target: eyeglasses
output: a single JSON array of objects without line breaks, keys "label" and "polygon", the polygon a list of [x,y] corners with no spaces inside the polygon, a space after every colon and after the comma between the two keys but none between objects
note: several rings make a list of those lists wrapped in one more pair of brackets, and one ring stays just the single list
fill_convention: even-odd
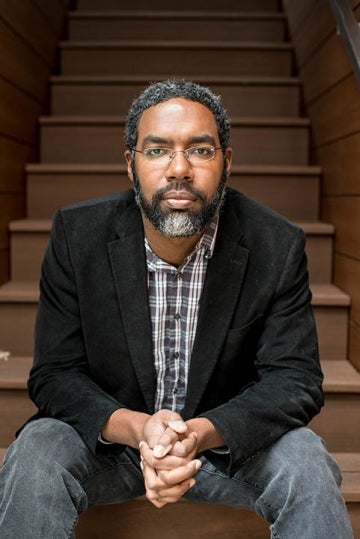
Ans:
[{"label": "eyeglasses", "polygon": [[197,147],[192,147],[185,150],[179,150],[175,151],[174,149],[159,147],[161,148],[147,148],[142,151],[133,148],[133,151],[142,154],[147,162],[162,165],[169,164],[174,158],[176,153],[183,153],[190,164],[195,165],[203,163],[212,160],[215,156],[215,152],[221,149],[220,147],[216,148],[212,146],[195,146]]}]

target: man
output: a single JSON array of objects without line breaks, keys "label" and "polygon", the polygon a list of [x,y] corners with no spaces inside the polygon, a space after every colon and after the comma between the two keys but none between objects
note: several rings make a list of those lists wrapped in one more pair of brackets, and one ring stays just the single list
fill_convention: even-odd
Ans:
[{"label": "man", "polygon": [[95,504],[126,500],[145,493],[157,508],[177,501],[183,496],[192,500],[224,503],[254,510],[269,522],[273,538],[292,539],[351,538],[352,533],[339,487],[340,472],[319,438],[305,426],[322,406],[321,374],[304,251],[304,233],[283,218],[225,186],[231,168],[230,123],[218,97],[206,88],[185,81],[167,81],[150,85],[131,106],[126,124],[126,162],[134,190],[60,210],[56,215],[42,270],[34,363],[29,380],[29,392],[40,413],[26,425],[8,451],[1,477],[3,496],[0,519],[0,537],[28,538],[69,537],[73,535],[78,514]]}]

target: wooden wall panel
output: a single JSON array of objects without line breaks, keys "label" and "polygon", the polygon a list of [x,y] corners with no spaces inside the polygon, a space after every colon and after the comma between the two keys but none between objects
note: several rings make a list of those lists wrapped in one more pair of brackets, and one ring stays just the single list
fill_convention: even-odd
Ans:
[{"label": "wooden wall panel", "polygon": [[351,296],[351,302],[350,319],[354,321],[360,320],[360,261],[342,254],[335,254],[335,274],[334,276],[339,286]]},{"label": "wooden wall panel", "polygon": [[39,115],[46,112],[48,97],[48,81],[56,66],[56,48],[64,26],[66,11],[70,4],[69,0],[0,0],[0,125],[0,284],[9,279],[9,242],[8,225],[11,220],[21,218],[25,216],[24,177],[24,168],[26,163],[36,160],[37,154],[38,132],[37,120]]},{"label": "wooden wall panel", "polygon": [[348,134],[360,132],[360,103],[359,86],[351,73],[347,77],[327,91],[322,98],[310,103],[307,109],[312,120],[313,132],[313,141],[315,146],[320,147],[332,141],[341,139],[350,135]]},{"label": "wooden wall panel", "polygon": [[[289,4],[293,1],[289,0],[285,2],[288,6],[289,22],[291,28],[291,38],[296,50],[296,56],[298,68],[301,69],[306,62],[312,57],[313,53],[320,45],[325,40],[334,32],[335,26],[335,21],[330,7],[327,1],[321,0],[306,0],[302,2],[295,2],[290,8]],[[306,27],[306,32],[303,31]]]},{"label": "wooden wall panel", "polygon": [[336,140],[331,143],[312,148],[312,163],[321,163],[323,173],[322,192],[322,196],[356,195],[360,195],[360,168],[359,164],[360,148],[360,133],[356,133],[351,136]]},{"label": "wooden wall panel", "polygon": [[[360,368],[360,98],[360,88],[354,77],[351,64],[342,37],[338,35],[334,16],[328,2],[324,0],[284,0],[284,6],[288,16],[290,35],[294,45],[300,77],[303,84],[304,108],[312,123],[312,135],[311,162],[322,167],[321,219],[335,224],[334,282],[350,294],[352,303],[349,326],[349,358],[356,367]],[[356,17],[360,21],[360,0],[350,0]]]}]

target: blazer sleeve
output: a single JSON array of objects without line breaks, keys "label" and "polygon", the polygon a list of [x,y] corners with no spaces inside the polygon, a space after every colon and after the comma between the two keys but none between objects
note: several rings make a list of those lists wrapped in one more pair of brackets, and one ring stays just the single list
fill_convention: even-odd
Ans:
[{"label": "blazer sleeve", "polygon": [[289,430],[306,425],[319,411],[323,403],[322,381],[323,377],[319,362],[317,335],[311,303],[311,293],[309,287],[304,233],[299,230],[292,242],[286,257],[286,262],[279,273],[276,289],[264,317],[264,322],[258,342],[255,363],[259,379],[242,392],[227,402],[220,406],[201,414],[212,422],[222,435],[229,449],[229,456],[227,460],[209,452],[207,456],[225,472],[231,475],[236,472],[240,465],[255,454],[271,445]]},{"label": "blazer sleeve", "polygon": [[40,415],[56,418],[72,425],[81,435],[87,444],[94,452],[100,431],[110,414],[122,405],[102,390],[90,377],[88,361],[82,332],[81,315],[78,299],[76,278],[68,247],[60,210],[55,216],[49,244],[43,261],[40,284],[40,298],[35,327],[35,341],[34,362],[28,382],[29,395],[39,409]]}]

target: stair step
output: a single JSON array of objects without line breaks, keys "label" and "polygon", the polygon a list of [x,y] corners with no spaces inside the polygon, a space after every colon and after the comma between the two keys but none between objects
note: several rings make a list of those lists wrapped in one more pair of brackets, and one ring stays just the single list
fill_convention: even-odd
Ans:
[{"label": "stair step", "polygon": [[[170,78],[182,76],[205,75],[211,73],[219,75],[291,76],[293,68],[293,49],[291,45],[286,43],[268,42],[219,41],[153,40],[124,40],[122,41],[69,41],[60,43],[59,47],[60,63],[60,72],[65,75],[109,75],[132,74],[135,68],[137,74],[147,75],[150,79],[154,73],[160,74],[165,78]],[[184,58],[191,58],[191,61],[184,62]]]},{"label": "stair step", "polygon": [[[123,132],[125,118],[121,117],[105,116],[82,117],[68,116],[59,117],[50,116],[40,118],[41,133],[40,138],[40,146],[41,162],[46,163],[121,163],[124,149]],[[235,164],[289,165],[298,166],[308,165],[309,125],[309,120],[305,118],[232,118],[232,142]]]},{"label": "stair step", "polygon": [[[213,77],[196,75],[193,79],[202,84],[211,88],[217,95],[221,95],[223,103],[231,116],[276,117],[298,117],[300,109],[300,84],[299,79],[292,77]],[[123,76],[112,77],[76,76],[53,76],[51,80],[51,110],[53,115],[91,115],[95,113],[99,115],[125,115],[133,99],[147,86],[148,80],[140,76],[127,77]],[[152,76],[151,81],[163,80],[158,76]]]},{"label": "stair step", "polygon": [[[347,360],[322,360],[322,366],[324,373],[324,388],[326,400],[326,405],[318,416],[309,424],[318,434],[324,438],[331,451],[360,451],[360,433],[357,427],[358,421],[358,415],[356,411],[360,405],[360,375]],[[14,355],[7,361],[0,361],[0,401],[5,405],[0,408],[7,417],[9,408],[6,404],[6,398],[11,397],[15,416],[17,414],[16,410],[20,409],[22,415],[18,422],[18,427],[26,417],[23,413],[27,411],[25,400],[28,376],[32,363],[32,356],[19,357]],[[10,443],[14,432],[12,423],[10,427],[6,426],[6,419],[1,417],[0,410],[0,446]],[[339,422],[340,413],[346,412],[346,416]],[[16,405],[17,399],[21,402],[21,408]]]},{"label": "stair step", "polygon": [[[323,386],[326,394],[341,393],[356,394],[360,394],[360,372],[356,370],[349,361],[345,360],[322,359],[321,363],[324,374],[324,381]],[[0,359],[0,390],[5,389],[26,389],[28,376],[33,360],[33,356],[14,356],[9,353],[9,360],[4,360]]]},{"label": "stair step", "polygon": [[[88,164],[30,164],[26,166],[27,178],[27,215],[33,219],[49,219],[57,208],[87,199],[99,197],[122,190],[130,188],[132,185],[127,175],[127,171],[125,165]],[[303,221],[316,221],[318,217],[319,178],[320,169],[316,167],[256,166],[241,166],[233,165],[229,185],[238,189],[245,194],[283,214],[292,220]]]},{"label": "stair step", "polygon": [[[3,349],[10,351],[12,355],[22,356],[31,354],[33,349],[33,331],[38,299],[38,281],[11,281],[0,287],[0,342]],[[318,328],[321,358],[336,359],[347,356],[347,332],[348,310],[350,301],[349,296],[332,285],[312,284],[314,310]],[[21,339],[19,339],[19,328],[21,328]]]},{"label": "stair step", "polygon": [[269,12],[201,11],[145,11],[138,10],[134,11],[78,11],[70,12],[68,16],[68,36],[70,40],[102,40],[139,39],[153,39],[168,40],[181,38],[186,40],[191,39],[195,36],[197,40],[209,40],[213,39],[222,40],[235,40],[239,39],[247,41],[257,40],[272,41],[283,41],[285,36],[285,16],[280,13]]},{"label": "stair step", "polygon": [[[278,0],[223,0],[221,4],[221,9],[236,11],[240,10],[253,11],[278,11]],[[219,10],[219,3],[206,0],[198,0],[196,4],[196,9],[206,12]],[[99,10],[99,0],[77,0],[77,10]],[[171,4],[166,0],[153,0],[151,3],[151,10],[167,10],[171,9]],[[101,5],[101,10],[117,10],[119,7],[119,0],[102,0]],[[194,9],[194,4],[193,0],[183,0],[181,4],[177,3],[174,11],[182,10],[189,11]],[[133,0],[131,4],[132,9],[142,10],[150,8],[148,0]]]},{"label": "stair step", "polygon": [[[24,219],[10,222],[9,228],[11,235],[11,277],[13,281],[24,280],[35,280],[39,278],[41,263],[48,242],[51,225],[51,220],[46,220]],[[326,282],[330,283],[332,272],[332,239],[334,231],[333,225],[313,222],[313,223],[303,222],[299,224],[308,236],[307,245],[307,254],[309,261],[309,269],[312,283]]]}]

